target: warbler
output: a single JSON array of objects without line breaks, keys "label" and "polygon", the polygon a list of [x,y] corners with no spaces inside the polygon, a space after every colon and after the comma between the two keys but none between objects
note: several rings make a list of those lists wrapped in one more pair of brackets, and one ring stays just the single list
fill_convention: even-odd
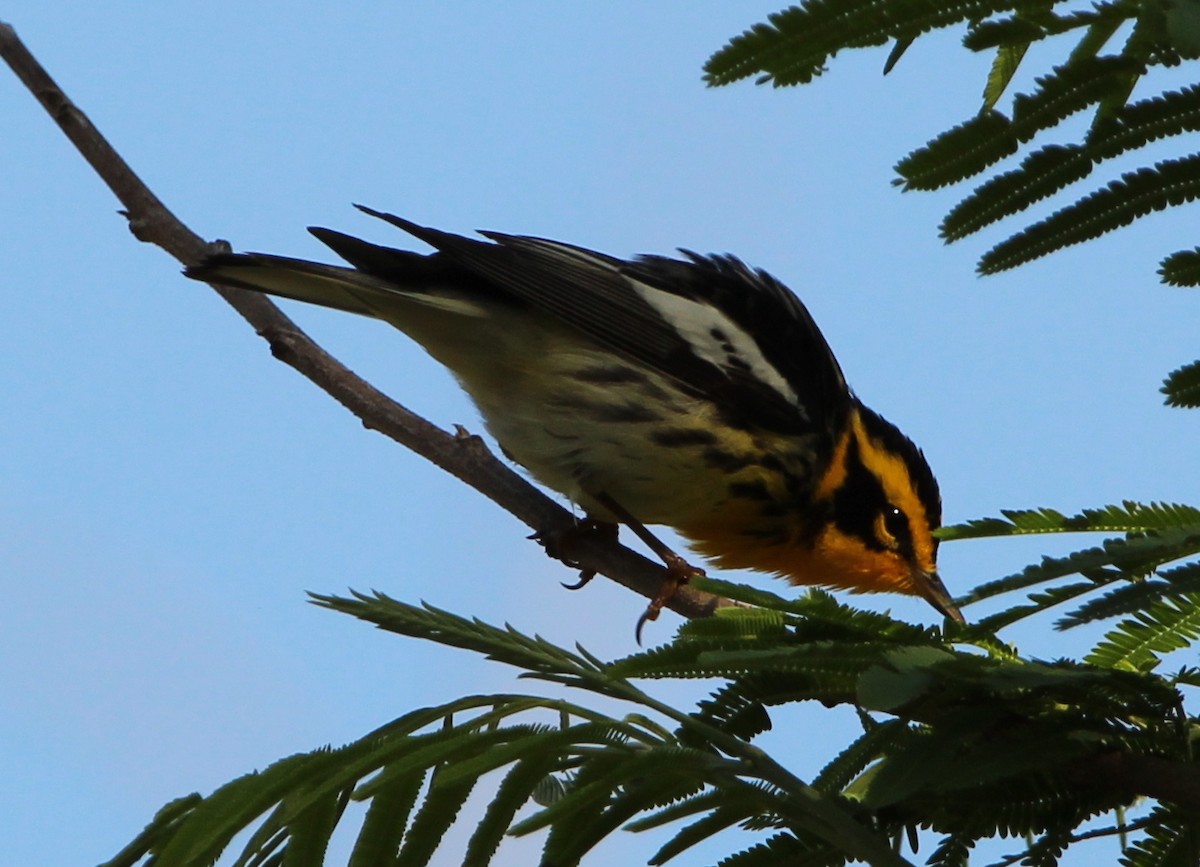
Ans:
[{"label": "warbler", "polygon": [[[730,256],[680,251],[681,259],[648,254],[627,261],[557,241],[485,231],[478,241],[358,206],[434,248],[429,254],[381,246],[322,227],[308,230],[353,267],[344,267],[257,253],[216,255],[185,271],[189,277],[322,305],[383,320],[409,335],[457,377],[505,454],[544,485],[565,495],[596,521],[623,523],[642,533],[645,524],[672,526],[714,565],[771,573],[795,584],[917,595],[957,622],[963,619],[935,570],[941,507],[938,485],[921,451],[893,425],[865,406],[848,387],[836,358],[804,304],[777,279]],[[687,563],[665,557],[669,565],[686,573]]]}]

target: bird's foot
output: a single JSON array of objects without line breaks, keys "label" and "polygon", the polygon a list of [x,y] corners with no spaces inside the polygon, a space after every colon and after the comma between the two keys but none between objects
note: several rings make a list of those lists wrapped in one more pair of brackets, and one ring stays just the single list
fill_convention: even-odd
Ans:
[{"label": "bird's foot", "polygon": [[[557,559],[574,568],[578,568],[578,563],[571,553],[572,547],[582,540],[591,537],[598,536],[605,540],[617,541],[619,529],[617,524],[588,517],[578,521],[571,527],[547,533],[535,533],[529,537],[542,545],[548,556]],[[566,589],[573,590],[583,589],[596,575],[595,570],[580,570],[579,579],[575,582],[562,584]]]},{"label": "bird's foot", "polygon": [[658,552],[666,565],[667,575],[658,592],[638,620],[635,629],[636,642],[641,645],[642,629],[646,623],[657,619],[663,607],[672,599],[682,586],[688,583],[693,578],[706,576],[704,569],[693,566],[673,551],[666,550],[665,552]]}]

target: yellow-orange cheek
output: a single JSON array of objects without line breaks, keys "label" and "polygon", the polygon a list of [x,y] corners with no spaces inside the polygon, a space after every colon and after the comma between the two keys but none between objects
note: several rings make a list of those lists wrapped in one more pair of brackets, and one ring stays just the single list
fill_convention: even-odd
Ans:
[{"label": "yellow-orange cheek", "polygon": [[797,575],[798,583],[821,583],[845,588],[855,592],[895,592],[912,594],[916,592],[911,582],[909,565],[895,552],[868,549],[858,538],[844,534],[835,527],[828,527],[818,537],[812,551],[811,562],[804,565],[805,578]]}]

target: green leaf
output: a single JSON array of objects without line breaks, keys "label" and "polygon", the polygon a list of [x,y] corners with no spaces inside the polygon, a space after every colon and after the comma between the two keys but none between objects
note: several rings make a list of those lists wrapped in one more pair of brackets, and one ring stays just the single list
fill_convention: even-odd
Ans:
[{"label": "green leaf", "polygon": [[[544,859],[549,863],[573,864],[610,833],[640,812],[695,793],[723,761],[706,752],[675,747],[631,751],[591,779],[581,772],[578,789],[572,791],[560,802],[514,828],[513,833],[524,833],[547,824],[552,826],[544,848]],[[553,812],[553,823],[548,821]]]},{"label": "green leaf", "polygon": [[1018,169],[994,176],[953,207],[939,226],[939,235],[948,242],[957,241],[997,221],[1026,209],[1035,203],[1088,176],[1093,168],[1093,157],[1084,147],[1076,145],[1048,145],[1026,156]]},{"label": "green leaf", "polygon": [[1160,390],[1166,395],[1166,405],[1188,408],[1200,407],[1200,361],[1196,361],[1182,367],[1169,374]]},{"label": "green leaf", "polygon": [[1191,250],[1179,251],[1165,258],[1160,265],[1159,273],[1163,282],[1173,286],[1190,287],[1200,286],[1200,246]]},{"label": "green leaf", "polygon": [[573,777],[569,775],[560,776],[549,774],[542,778],[533,791],[532,796],[533,801],[540,806],[550,806],[565,797],[573,783]]},{"label": "green leaf", "polygon": [[520,808],[530,801],[532,795],[556,763],[556,756],[552,754],[541,758],[531,758],[516,763],[505,777],[481,819],[470,836],[462,863],[464,867],[481,867],[490,863]]},{"label": "green leaf", "polygon": [[786,634],[787,619],[782,611],[759,607],[744,607],[730,606],[716,609],[712,616],[688,620],[681,624],[677,633],[677,640],[710,639],[720,639],[724,641],[747,640]]},{"label": "green leaf", "polygon": [[762,700],[764,678],[760,675],[747,678],[741,678],[729,683],[712,693],[711,698],[700,702],[697,710],[691,716],[698,721],[715,726],[728,733],[748,742],[758,735],[771,729],[772,723]]},{"label": "green leaf", "polygon": [[963,708],[945,716],[938,725],[919,730],[911,729],[907,737],[897,741],[885,759],[873,769],[862,792],[863,804],[876,808],[903,803],[926,793],[977,791],[984,785],[1029,773],[1041,773],[1091,749],[1088,745],[1073,743],[1062,733],[1046,726],[1010,726],[1000,729],[988,725],[989,720],[995,721],[995,712],[987,707]]},{"label": "green leaf", "polygon": [[900,160],[895,167],[903,190],[934,190],[960,181],[978,173],[1002,159],[1016,152],[1019,143],[1010,120],[998,111],[990,109],[941,134]]},{"label": "green leaf", "polygon": [[892,71],[903,55],[915,40],[916,36],[907,36],[903,37],[897,37],[890,53],[884,64],[883,73],[885,76]]},{"label": "green leaf", "polygon": [[1091,600],[1063,617],[1055,625],[1057,629],[1064,630],[1100,620],[1131,613],[1144,608],[1166,595],[1191,592],[1200,592],[1200,563],[1190,563],[1161,573],[1162,580],[1149,580],[1123,584],[1096,599]]},{"label": "green leaf", "polygon": [[171,801],[158,810],[153,819],[139,835],[110,860],[98,867],[132,867],[153,849],[157,849],[174,834],[178,826],[203,799],[199,794],[194,793]]},{"label": "green leaf", "polygon": [[1083,144],[1050,144],[1027,155],[1018,169],[994,176],[951,209],[938,230],[946,241],[959,240],[998,220],[1026,209],[1035,203],[1090,175],[1095,165],[1166,137],[1187,134],[1200,130],[1200,86],[1194,86],[1122,106],[1094,123]]},{"label": "green leaf", "polygon": [[843,855],[823,847],[815,850],[812,846],[799,840],[791,834],[783,833],[774,836],[768,840],[720,861],[717,867],[779,867],[784,864],[793,867],[822,867],[845,864],[848,859]]},{"label": "green leaf", "polygon": [[191,865],[211,863],[219,857],[234,836],[286,796],[312,783],[326,779],[330,769],[340,763],[342,755],[327,751],[302,754],[280,760],[263,771],[245,775],[223,786],[195,806],[159,852],[155,867],[187,867]]},{"label": "green leaf", "polygon": [[1118,532],[1135,533],[1166,529],[1195,527],[1200,531],[1200,510],[1187,505],[1155,502],[1145,504],[1125,500],[1121,506],[1111,505],[1096,509],[1087,509],[1075,516],[1068,517],[1053,509],[1017,510],[1002,510],[1003,518],[983,518],[941,528],[937,534],[944,541],[963,539],[1058,532]]},{"label": "green leaf", "polygon": [[661,865],[685,851],[742,820],[746,814],[741,810],[716,809],[706,816],[682,829],[653,855],[648,863],[652,865]]},{"label": "green leaf", "polygon": [[993,109],[1010,83],[1027,51],[1030,43],[1026,41],[1017,43],[1006,43],[998,46],[987,80],[983,96],[983,111],[989,111]]},{"label": "green leaf", "polygon": [[[1077,585],[1058,592],[1052,591],[1036,604],[1039,610],[1124,577],[1133,580],[1141,579],[1163,564],[1200,552],[1200,527],[1186,526],[1181,528],[1148,532],[1144,535],[1132,535],[1124,539],[1106,539],[1101,546],[1077,551],[1063,557],[1044,557],[1041,563],[1029,566],[1020,573],[980,585],[957,601],[963,605],[1078,573],[1090,579],[1091,585]],[[1009,612],[994,616],[994,624],[1013,622]],[[1117,571],[1110,571],[1106,567],[1116,567]]]},{"label": "green leaf", "polygon": [[585,657],[568,651],[538,637],[528,637],[511,628],[501,629],[475,619],[469,620],[428,605],[416,606],[401,602],[379,593],[369,595],[354,593],[354,598],[310,594],[311,600],[316,605],[351,615],[398,634],[422,638],[449,646],[485,654],[490,658],[536,673],[549,672],[578,676],[596,671],[596,666]]},{"label": "green leaf", "polygon": [[1162,599],[1120,624],[1106,635],[1103,641],[1084,658],[1086,662],[1100,667],[1139,672],[1149,672],[1158,666],[1161,661],[1160,654],[1186,648],[1200,636],[1200,593],[1186,593],[1178,596]]},{"label": "green leaf", "polygon": [[[538,726],[510,727],[485,740],[473,731],[467,733],[476,743],[471,756],[457,759],[453,764],[442,769],[438,778],[445,784],[459,784],[515,762],[560,754],[584,747],[625,747],[630,741],[631,728],[616,721],[587,722],[562,729]],[[464,752],[460,749],[455,751],[461,756]]]},{"label": "green leaf", "polygon": [[975,835],[968,832],[960,832],[943,837],[928,862],[929,867],[969,867],[970,853],[975,841]]},{"label": "green leaf", "polygon": [[1167,160],[1126,173],[1105,187],[1091,193],[996,245],[979,260],[978,271],[982,274],[999,273],[1066,247],[1093,239],[1156,211],[1190,202],[1200,196],[1200,154],[1183,158]]},{"label": "green leaf", "polygon": [[1145,836],[1133,842],[1120,858],[1122,867],[1193,867],[1200,852],[1200,831],[1194,815],[1190,815],[1180,809],[1160,806],[1151,815],[1152,821],[1145,830]]},{"label": "green leaf", "polygon": [[[678,820],[691,817],[701,813],[709,813],[721,807],[731,800],[731,794],[736,798],[742,796],[740,790],[732,792],[723,788],[708,788],[698,793],[680,799],[640,819],[630,822],[625,829],[631,831],[642,831],[662,827]],[[759,808],[756,800],[755,807],[747,812],[754,812]]]},{"label": "green leaf", "polygon": [[308,805],[289,819],[287,826],[289,837],[282,859],[282,867],[322,867],[329,840],[349,800],[349,788],[339,792],[330,793]]},{"label": "green leaf", "polygon": [[972,22],[963,41],[963,46],[969,50],[979,52],[991,49],[1019,46],[1028,46],[1031,42],[1043,39],[1050,34],[1043,25],[1018,15],[995,20]]},{"label": "green leaf", "polygon": [[904,647],[885,653],[884,664],[871,666],[858,677],[856,688],[859,705],[868,710],[893,711],[915,700],[929,690],[936,681],[930,669],[956,658],[953,654],[943,649],[930,647]]},{"label": "green leaf", "polygon": [[415,775],[406,779],[395,780],[391,785],[375,792],[349,858],[348,867],[374,867],[393,863],[407,827],[408,819],[420,793],[424,780],[424,775]]},{"label": "green leaf", "polygon": [[900,720],[891,720],[871,725],[861,736],[826,765],[812,782],[813,787],[827,794],[838,794],[871,763],[877,759],[899,739],[907,734],[908,724]]},{"label": "green leaf", "polygon": [[1070,55],[1071,61],[1087,56],[1095,56],[1120,28],[1131,18],[1136,16],[1138,10],[1131,4],[1120,2],[1108,2],[1095,4],[1097,15],[1089,20],[1086,13],[1077,13],[1079,20],[1088,20],[1088,28]]},{"label": "green leaf", "polygon": [[712,86],[724,85],[758,74],[758,83],[770,82],[777,86],[807,83],[824,71],[825,64],[837,51],[848,48],[882,45],[893,39],[910,39],[917,35],[965,21],[981,20],[1009,6],[1005,3],[988,0],[963,0],[954,4],[935,5],[917,0],[893,0],[883,3],[866,0],[805,0],[802,4],[768,16],[768,22],[757,24],[734,39],[709,59],[705,66],[705,79]]},{"label": "green leaf", "polygon": [[462,806],[471,793],[476,781],[472,780],[446,785],[440,783],[436,772],[429,789],[405,836],[399,853],[395,861],[395,867],[424,867],[438,848]]}]

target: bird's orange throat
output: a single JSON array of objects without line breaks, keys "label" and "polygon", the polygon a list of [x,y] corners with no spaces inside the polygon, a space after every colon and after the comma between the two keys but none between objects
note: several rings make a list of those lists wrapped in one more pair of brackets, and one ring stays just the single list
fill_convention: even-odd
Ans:
[{"label": "bird's orange throat", "polygon": [[774,544],[731,534],[719,536],[690,536],[695,549],[721,567],[729,569],[749,569],[781,576],[794,584],[836,587],[856,593],[898,593],[919,594],[907,563],[891,552],[870,550],[858,539],[841,533],[831,525],[808,544],[786,543]]},{"label": "bird's orange throat", "polygon": [[895,552],[870,549],[859,538],[845,534],[833,525],[828,525],[820,532],[810,550],[793,552],[791,569],[782,575],[794,584],[820,584],[842,588],[855,592],[890,592],[908,594],[919,594],[912,580],[910,565]]},{"label": "bird's orange throat", "polygon": [[895,553],[868,549],[860,539],[842,533],[833,525],[825,526],[814,539],[777,541],[754,538],[729,531],[732,522],[723,527],[715,526],[687,528],[682,532],[693,542],[693,548],[720,567],[734,569],[743,568],[783,577],[793,584],[823,586],[844,589],[854,592],[893,592],[919,596],[919,591],[913,582],[910,567]]}]

